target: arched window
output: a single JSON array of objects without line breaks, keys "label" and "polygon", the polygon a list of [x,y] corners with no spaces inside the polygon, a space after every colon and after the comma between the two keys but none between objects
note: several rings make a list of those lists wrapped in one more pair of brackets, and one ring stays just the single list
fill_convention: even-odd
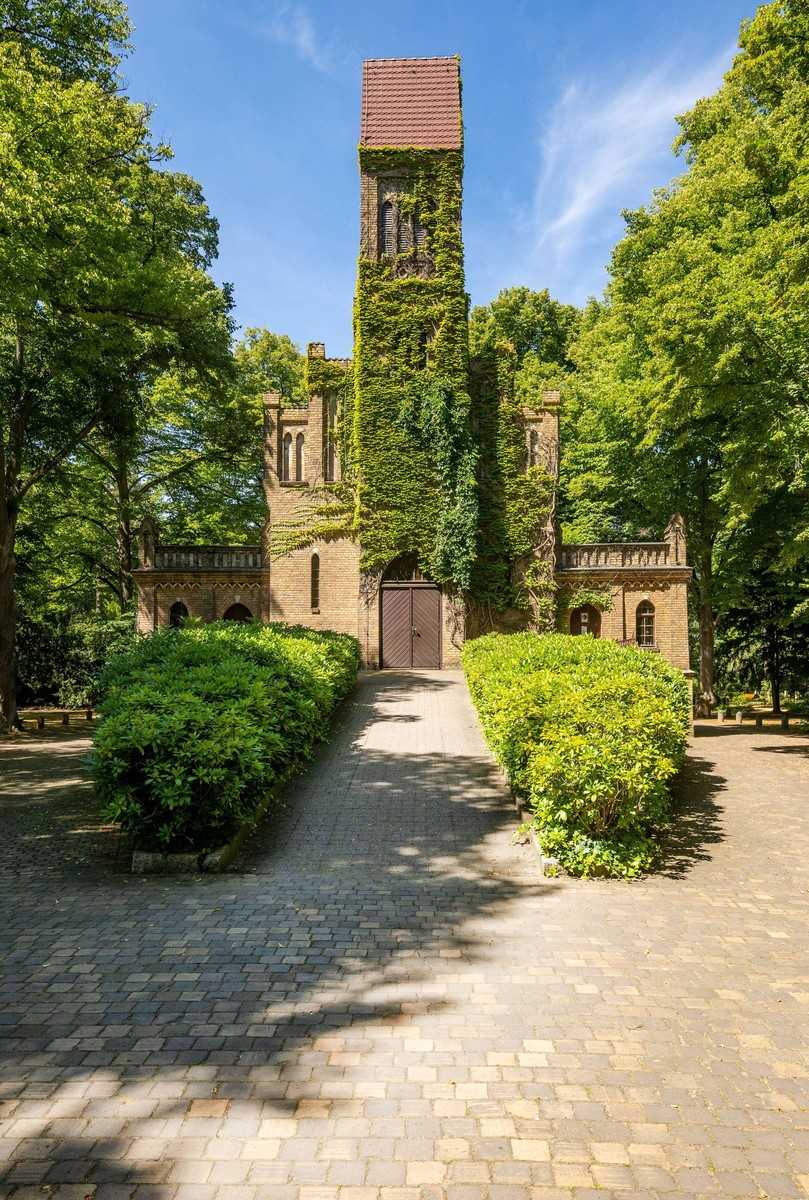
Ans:
[{"label": "arched window", "polygon": [[539,465],[539,433],[535,430],[531,430],[529,436],[529,466],[533,467]]},{"label": "arched window", "polygon": [[291,433],[286,433],[283,438],[282,447],[282,463],[281,476],[282,480],[289,481],[291,478],[292,437]]},{"label": "arched window", "polygon": [[570,632],[574,635],[588,634],[596,638],[600,637],[601,625],[601,614],[594,606],[586,605],[571,611],[570,618]]},{"label": "arched window", "polygon": [[253,619],[251,611],[244,605],[240,603],[234,603],[224,612],[223,617],[224,620],[240,622],[248,622]]},{"label": "arched window", "polygon": [[319,612],[320,602],[320,562],[318,553],[313,553],[311,557],[310,572],[310,598],[311,608],[313,612]]},{"label": "arched window", "polygon": [[655,644],[655,612],[654,605],[649,601],[642,601],[638,606],[636,612],[636,642],[640,647],[652,648]]},{"label": "arched window", "polygon": [[416,218],[415,225],[415,245],[418,251],[426,250],[427,240],[427,232],[426,228],[418,218]]},{"label": "arched window", "polygon": [[396,251],[396,215],[392,201],[385,201],[381,207],[380,218],[380,247],[382,255],[393,255]]},{"label": "arched window", "polygon": [[189,615],[188,609],[183,602],[178,600],[172,604],[169,613],[169,626],[176,628],[181,627]]},{"label": "arched window", "polygon": [[391,562],[382,577],[382,582],[426,582],[425,577],[420,569],[417,556],[413,554],[403,554]]},{"label": "arched window", "polygon": [[304,434],[298,432],[295,443],[295,480],[301,482],[304,478],[303,464],[304,444]]}]

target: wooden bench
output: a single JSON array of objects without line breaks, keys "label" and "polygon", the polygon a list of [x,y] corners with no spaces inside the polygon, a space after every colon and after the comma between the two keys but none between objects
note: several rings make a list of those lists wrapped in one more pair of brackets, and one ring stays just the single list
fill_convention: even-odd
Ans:
[{"label": "wooden bench", "polygon": [[20,711],[19,715],[21,724],[25,727],[25,722],[29,720],[34,721],[37,730],[44,730],[46,722],[50,720],[59,721],[62,726],[69,726],[71,714],[83,714],[85,721],[92,721],[95,714],[91,705],[80,709],[56,709],[45,712],[29,711]]},{"label": "wooden bench", "polygon": [[789,730],[790,713],[779,714],[763,713],[746,713],[742,710],[737,710],[735,714],[735,718],[728,718],[720,719],[720,723],[724,723],[727,720],[735,720],[736,725],[742,725],[748,718],[754,721],[756,731],[762,731],[765,727],[765,721],[773,721],[777,719],[779,721],[781,730]]},{"label": "wooden bench", "polygon": [[[765,714],[752,714],[755,721],[755,727],[757,731],[762,731],[764,727]],[[785,730],[788,730],[789,726],[789,713],[785,713],[779,715],[780,727]],[[776,714],[770,714],[774,717]]]}]

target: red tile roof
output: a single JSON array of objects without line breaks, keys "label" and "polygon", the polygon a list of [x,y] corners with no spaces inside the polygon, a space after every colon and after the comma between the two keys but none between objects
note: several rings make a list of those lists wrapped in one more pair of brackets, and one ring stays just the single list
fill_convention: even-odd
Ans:
[{"label": "red tile roof", "polygon": [[365,147],[423,147],[441,149],[459,149],[462,144],[459,61],[456,56],[439,58],[373,59],[364,61],[361,118],[361,145]]}]

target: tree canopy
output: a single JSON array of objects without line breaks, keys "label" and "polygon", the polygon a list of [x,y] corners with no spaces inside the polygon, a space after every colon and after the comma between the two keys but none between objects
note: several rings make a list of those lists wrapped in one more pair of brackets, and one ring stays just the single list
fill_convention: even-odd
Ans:
[{"label": "tree canopy", "polygon": [[781,1],[763,6],[741,29],[740,50],[720,89],[679,118],[681,133],[675,144],[686,170],[645,207],[626,215],[627,233],[614,249],[605,304],[593,307],[571,354],[577,367],[567,419],[573,458],[566,463],[565,498],[567,521],[579,529],[628,527],[633,513],[650,515],[659,526],[666,510],[685,512],[696,575],[701,639],[701,692],[705,707],[715,700],[713,653],[717,582],[720,586],[728,544],[778,492],[794,499],[791,526],[785,529],[774,569],[796,562],[809,548],[807,459],[809,428],[806,352],[809,314],[809,15],[803,2]]},{"label": "tree canopy", "polygon": [[136,392],[152,377],[173,364],[186,364],[209,378],[228,368],[230,353],[230,295],[207,275],[217,249],[217,225],[195,180],[165,168],[171,150],[150,140],[148,111],[113,91],[112,77],[127,30],[123,8],[115,4],[18,3],[3,8],[0,47],[0,221],[0,509],[0,707],[6,724],[14,719],[13,669],[15,540],[20,509],[33,487],[50,477],[94,430],[128,425]]}]

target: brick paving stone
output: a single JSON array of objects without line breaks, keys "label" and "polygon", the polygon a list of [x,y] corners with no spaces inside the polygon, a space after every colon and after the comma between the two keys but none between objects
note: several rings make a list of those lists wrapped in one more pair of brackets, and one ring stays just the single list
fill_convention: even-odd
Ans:
[{"label": "brick paving stone", "polygon": [[128,874],[116,831],[99,820],[81,763],[88,744],[74,729],[0,743],[0,1180],[0,1197],[92,1197],[96,1200],[507,1200],[683,1200],[700,1196],[809,1197],[809,742],[797,734],[755,733],[705,723],[696,732],[663,870],[639,884],[540,878],[530,848],[513,844],[515,810],[488,753],[457,672],[365,675],[312,770],[289,789],[285,813],[262,827],[233,871],[219,877],[137,878]]}]

